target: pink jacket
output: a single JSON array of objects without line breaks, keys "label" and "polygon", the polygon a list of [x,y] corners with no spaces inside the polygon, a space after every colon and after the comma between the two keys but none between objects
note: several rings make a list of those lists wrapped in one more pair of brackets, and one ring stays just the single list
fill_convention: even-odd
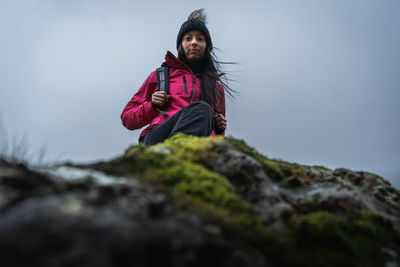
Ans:
[{"label": "pink jacket", "polygon": [[[200,100],[200,74],[194,74],[188,66],[177,58],[170,52],[168,51],[165,57],[165,63],[170,67],[169,76],[169,82],[171,98],[165,112],[170,116],[166,116],[152,108],[151,97],[154,92],[158,90],[157,85],[157,76],[156,71],[152,72],[137,92],[128,103],[121,114],[121,119],[123,124],[127,129],[132,130],[138,129],[149,124],[140,134],[139,141],[143,137],[155,126],[163,122],[172,116],[181,109],[191,103],[192,94],[194,89],[193,102]],[[220,95],[218,112],[225,116],[225,99],[223,87],[220,84]],[[210,136],[215,135],[214,130]],[[186,92],[184,84],[186,81]]]}]

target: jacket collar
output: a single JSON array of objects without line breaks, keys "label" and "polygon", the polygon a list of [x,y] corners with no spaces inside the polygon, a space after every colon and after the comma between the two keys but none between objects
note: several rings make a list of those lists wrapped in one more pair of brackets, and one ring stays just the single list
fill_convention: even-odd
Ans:
[{"label": "jacket collar", "polygon": [[[172,52],[168,51],[167,52],[165,56],[165,64],[166,64],[170,67],[172,67],[178,69],[183,69],[188,70],[192,73],[193,73],[190,67],[182,61],[175,56]],[[218,78],[225,75],[225,73],[220,73],[218,76]]]},{"label": "jacket collar", "polygon": [[167,52],[165,56],[165,63],[170,67],[176,68],[179,69],[184,69],[189,71],[192,72],[191,68],[186,64],[176,57],[172,52],[168,51]]}]

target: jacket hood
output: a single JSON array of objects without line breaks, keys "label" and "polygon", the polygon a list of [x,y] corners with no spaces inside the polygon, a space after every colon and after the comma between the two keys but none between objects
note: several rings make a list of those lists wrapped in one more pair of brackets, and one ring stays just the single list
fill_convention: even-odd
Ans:
[{"label": "jacket hood", "polygon": [[167,52],[165,56],[165,61],[164,63],[170,67],[172,67],[178,69],[185,69],[190,71],[191,72],[192,72],[190,67],[182,61],[175,56],[172,52],[168,51]]}]

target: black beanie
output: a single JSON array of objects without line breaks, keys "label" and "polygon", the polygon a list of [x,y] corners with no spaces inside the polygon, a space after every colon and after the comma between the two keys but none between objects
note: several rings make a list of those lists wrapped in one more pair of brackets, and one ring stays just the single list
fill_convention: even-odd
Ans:
[{"label": "black beanie", "polygon": [[206,22],[206,16],[204,12],[204,9],[200,9],[194,11],[189,15],[188,20],[183,23],[178,34],[177,39],[177,49],[182,41],[184,34],[192,30],[197,30],[201,32],[205,35],[207,47],[208,49],[212,50],[212,43],[210,35],[208,30],[205,24]]}]

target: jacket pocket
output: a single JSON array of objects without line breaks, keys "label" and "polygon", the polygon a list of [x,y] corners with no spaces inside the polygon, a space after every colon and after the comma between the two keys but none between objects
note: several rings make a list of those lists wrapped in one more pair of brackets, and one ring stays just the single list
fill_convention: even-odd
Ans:
[{"label": "jacket pocket", "polygon": [[185,93],[186,95],[188,92],[187,83],[186,78],[187,77],[183,76],[183,80]]}]

